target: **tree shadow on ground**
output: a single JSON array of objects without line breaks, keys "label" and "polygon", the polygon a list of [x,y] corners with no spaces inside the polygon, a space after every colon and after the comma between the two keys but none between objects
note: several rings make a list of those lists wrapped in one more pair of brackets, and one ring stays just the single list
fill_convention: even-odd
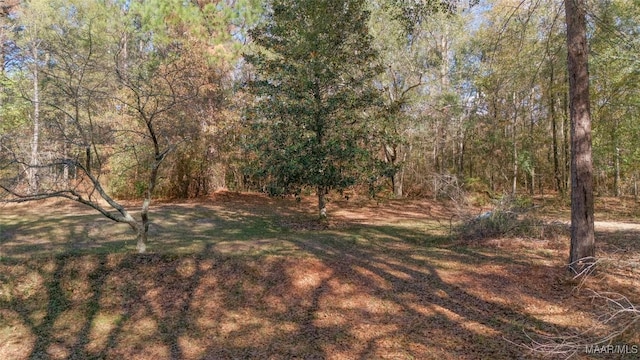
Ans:
[{"label": "tree shadow on ground", "polygon": [[[549,265],[532,265],[530,260],[500,251],[489,251],[480,247],[452,246],[446,235],[432,235],[407,226],[354,224],[341,228],[322,231],[293,231],[279,227],[276,219],[258,212],[215,211],[203,205],[166,205],[155,216],[158,254],[136,255],[121,247],[112,252],[61,244],[51,255],[29,256],[28,247],[6,252],[0,263],[0,342],[2,358],[103,359],[133,358],[138,359],[336,358],[506,359],[534,357],[510,342],[528,343],[527,334],[569,335],[583,330],[576,324],[548,321],[549,313],[534,314],[526,308],[529,302],[557,309],[562,317],[571,313],[566,304],[568,287],[543,294],[532,283],[544,281],[551,286],[559,269]],[[94,229],[74,225],[70,237],[81,238],[91,234]],[[55,221],[37,230],[55,232]],[[27,223],[17,224],[14,233]],[[175,251],[182,245],[189,251]],[[74,221],[85,221],[84,215]]]},{"label": "tree shadow on ground", "polygon": [[[470,251],[458,252],[444,247],[422,246],[391,239],[390,230],[363,227],[355,238],[337,232],[288,234],[288,240],[298,248],[296,256],[279,254],[263,255],[221,254],[212,243],[199,253],[188,255],[162,254],[62,254],[45,260],[3,261],[8,278],[3,281],[11,299],[3,298],[0,308],[9,325],[24,332],[29,344],[26,359],[57,358],[74,359],[97,358],[178,359],[265,358],[382,358],[497,359],[524,358],[523,350],[505,341],[505,337],[514,341],[525,340],[522,331],[571,334],[575,329],[546,322],[525,313],[522,308],[492,300],[490,291],[485,297],[441,277],[455,275],[457,266],[505,260]],[[393,236],[398,239],[420,236],[406,229],[397,228]],[[28,291],[20,288],[20,282],[39,276]],[[528,264],[509,262],[505,266],[523,267]]]},{"label": "tree shadow on ground", "polygon": [[[49,212],[27,214],[22,218],[3,223],[0,234],[0,257],[8,258],[42,256],[74,252],[79,253],[97,253],[130,252],[135,250],[135,235],[128,225],[114,222],[88,209],[76,209],[74,214],[57,214]],[[206,206],[186,204],[188,205],[160,205],[153,209],[150,215],[149,248],[151,252],[173,252],[181,248],[185,252],[201,252],[209,243],[228,242],[245,242],[263,239],[274,239],[282,230],[273,216],[269,217],[260,212],[239,212],[235,210],[223,211]],[[132,216],[138,216],[135,211]]]}]

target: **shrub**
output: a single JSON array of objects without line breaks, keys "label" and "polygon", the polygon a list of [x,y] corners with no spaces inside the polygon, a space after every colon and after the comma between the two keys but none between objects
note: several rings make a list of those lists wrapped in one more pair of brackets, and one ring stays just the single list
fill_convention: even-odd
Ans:
[{"label": "shrub", "polygon": [[554,239],[568,233],[568,228],[566,224],[559,222],[547,222],[531,214],[529,210],[533,209],[531,200],[507,197],[503,197],[496,205],[493,210],[489,211],[477,216],[463,216],[463,221],[455,228],[455,232],[461,239],[470,240],[476,240],[491,239],[505,237],[512,237],[538,239]]}]

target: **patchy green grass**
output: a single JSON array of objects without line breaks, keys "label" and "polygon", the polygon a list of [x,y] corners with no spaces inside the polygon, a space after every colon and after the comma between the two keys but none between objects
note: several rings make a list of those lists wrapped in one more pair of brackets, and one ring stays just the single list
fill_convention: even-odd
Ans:
[{"label": "patchy green grass", "polygon": [[[528,344],[528,335],[570,335],[595,327],[597,317],[586,300],[571,291],[575,284],[567,280],[563,264],[567,248],[565,239],[545,240],[495,239],[485,243],[466,243],[450,238],[449,217],[433,204],[393,202],[379,207],[333,203],[335,216],[329,223],[314,223],[312,205],[240,195],[211,201],[156,206],[152,212],[150,254],[137,255],[128,227],[114,224],[82,208],[45,204],[39,206],[0,208],[0,359],[169,359],[306,358],[351,359],[387,358],[402,359],[506,359],[539,357],[512,343]],[[640,342],[636,334],[629,334],[623,341]]]}]

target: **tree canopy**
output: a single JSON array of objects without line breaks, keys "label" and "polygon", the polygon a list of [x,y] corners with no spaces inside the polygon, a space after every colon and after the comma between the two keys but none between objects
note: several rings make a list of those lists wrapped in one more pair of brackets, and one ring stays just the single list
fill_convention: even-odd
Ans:
[{"label": "tree canopy", "polygon": [[[571,119],[564,5],[555,1],[522,2],[508,0],[464,1],[334,0],[150,1],[28,0],[3,2],[0,17],[1,70],[0,75],[0,180],[5,201],[63,194],[77,200],[104,204],[100,189],[110,200],[199,197],[221,187],[265,192],[276,196],[312,194],[318,196],[320,214],[324,214],[327,202],[348,188],[371,196],[455,198],[465,191],[469,201],[480,206],[502,196],[569,195],[571,187]],[[638,149],[639,4],[633,0],[585,4],[586,38],[589,42],[590,104],[592,114],[593,188],[596,195],[639,196],[640,160]],[[118,208],[101,208],[106,215],[123,216]]]},{"label": "tree canopy", "polygon": [[369,17],[363,0],[305,0],[292,3],[288,1],[274,1],[264,23],[250,32],[256,49],[244,57],[255,74],[247,88],[256,99],[246,114],[253,138],[250,144],[260,165],[261,175],[268,177],[268,190],[272,195],[299,194],[304,186],[315,187],[318,197],[320,215],[326,216],[324,196],[331,189],[341,190],[356,183],[370,163],[368,143],[374,140],[371,132],[375,118],[381,115],[380,90],[374,86],[373,79],[382,71],[376,61],[377,54],[371,44],[368,25]]}]

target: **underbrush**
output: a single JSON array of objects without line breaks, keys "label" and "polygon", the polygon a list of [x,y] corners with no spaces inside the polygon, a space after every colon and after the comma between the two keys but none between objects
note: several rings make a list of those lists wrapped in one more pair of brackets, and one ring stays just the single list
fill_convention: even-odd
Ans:
[{"label": "underbrush", "polygon": [[637,254],[627,254],[612,253],[603,255],[587,270],[572,279],[578,283],[573,290],[573,295],[587,298],[589,303],[586,308],[596,316],[596,324],[591,327],[573,333],[551,336],[527,334],[529,342],[525,344],[515,344],[535,354],[547,358],[570,358],[582,355],[604,355],[615,358],[624,359],[638,358],[640,351],[640,294],[638,290],[636,279],[640,277],[640,259]]},{"label": "underbrush", "polygon": [[453,229],[454,234],[464,240],[481,240],[508,237],[531,239],[536,239],[553,240],[568,235],[569,231],[568,227],[565,223],[557,221],[549,222],[537,217],[533,212],[533,205],[517,198],[506,197],[497,202],[493,210],[484,213],[476,216],[469,215],[468,213],[460,215],[463,221]]}]

